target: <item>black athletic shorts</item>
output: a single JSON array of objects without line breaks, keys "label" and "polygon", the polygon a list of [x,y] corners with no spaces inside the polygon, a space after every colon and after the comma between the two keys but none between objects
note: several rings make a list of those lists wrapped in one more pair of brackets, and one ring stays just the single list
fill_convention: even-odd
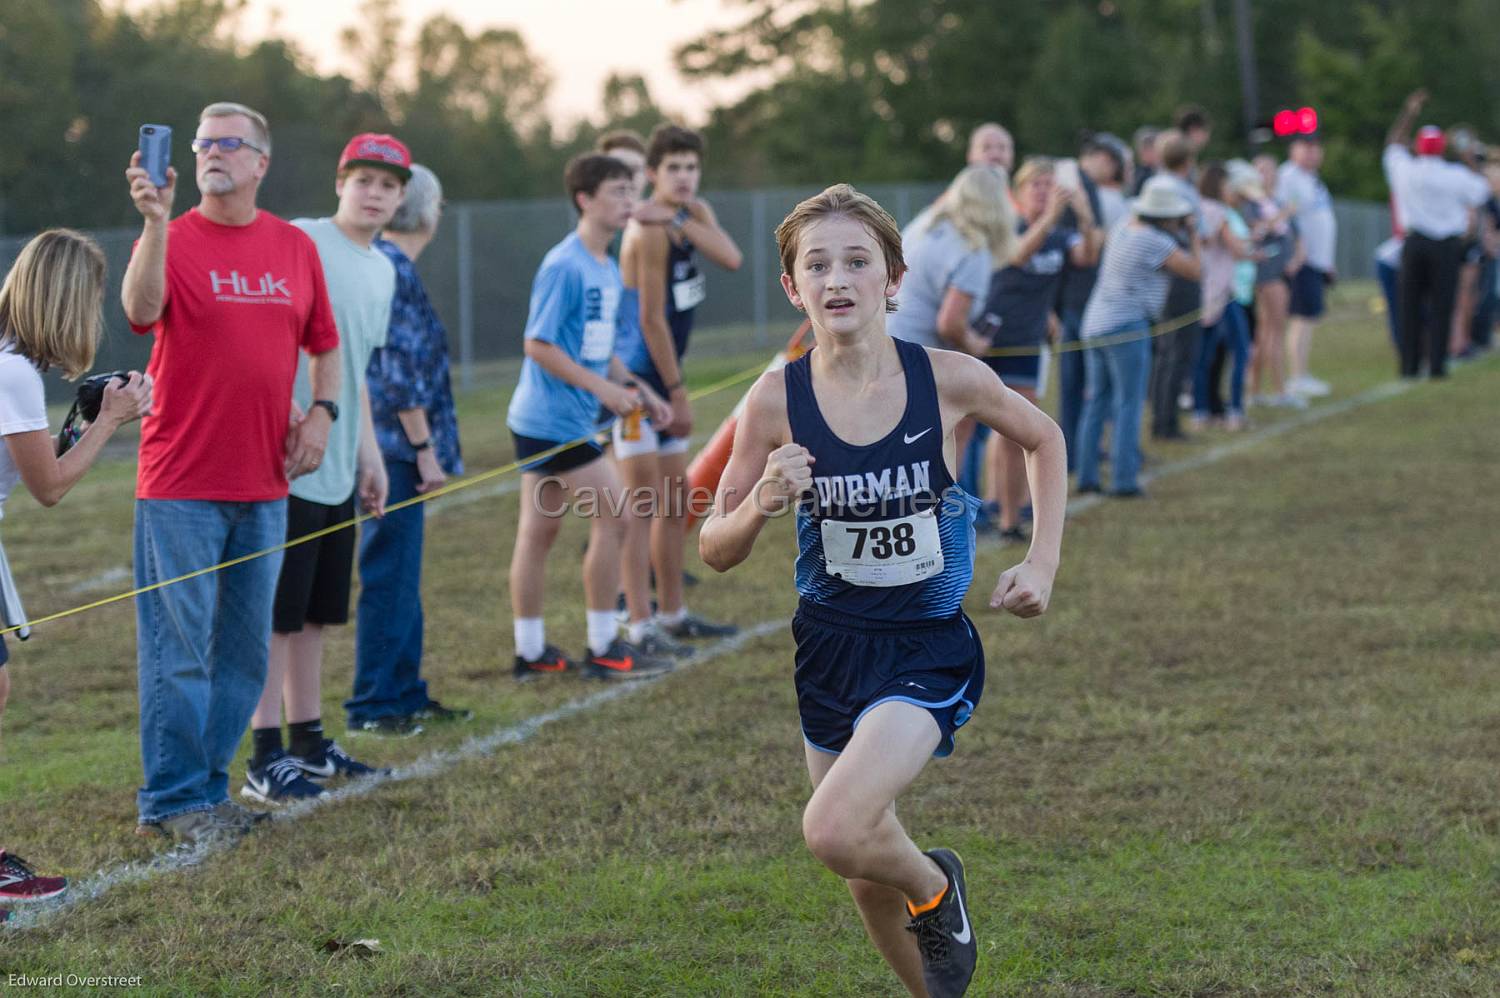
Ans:
[{"label": "black athletic shorts", "polygon": [[879,704],[895,699],[927,709],[939,725],[942,737],[933,755],[942,757],[953,753],[955,731],[969,720],[982,695],[984,679],[984,653],[979,637],[963,611],[948,619],[917,622],[859,620],[802,600],[791,624],[796,647],[795,680],[804,739],[815,749],[832,754],[843,752],[863,715]]},{"label": "black athletic shorts", "polygon": [[[305,623],[335,625],[348,623],[352,571],[356,545],[356,529],[350,526],[285,550],[273,606],[273,630],[278,633],[300,633]],[[354,518],[354,497],[334,507],[289,496],[287,506],[287,539],[291,540]]]},{"label": "black athletic shorts", "polygon": [[[526,472],[536,472],[547,475],[561,474],[588,465],[603,455],[603,447],[591,439],[532,463],[523,465],[522,470]],[[517,461],[521,461],[559,446],[562,441],[551,441],[522,435],[512,431]]]}]

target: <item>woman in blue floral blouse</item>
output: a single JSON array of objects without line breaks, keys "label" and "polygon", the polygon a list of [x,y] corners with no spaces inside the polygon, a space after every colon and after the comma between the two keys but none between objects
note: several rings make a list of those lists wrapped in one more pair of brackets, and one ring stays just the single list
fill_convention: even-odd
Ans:
[{"label": "woman in blue floral blouse", "polygon": [[[398,274],[387,344],[372,355],[367,377],[376,436],[389,473],[391,505],[439,487],[463,470],[450,378],[446,334],[413,263],[436,233],[442,209],[441,185],[428,168],[414,164],[403,203],[376,246],[391,259]],[[345,703],[350,732],[408,736],[421,732],[423,722],[463,720],[472,713],[445,707],[429,696],[420,672],[423,644],[423,617],[420,588],[425,504],[419,503],[363,524],[358,563],[362,588],[357,608],[356,663],[353,697]]]}]

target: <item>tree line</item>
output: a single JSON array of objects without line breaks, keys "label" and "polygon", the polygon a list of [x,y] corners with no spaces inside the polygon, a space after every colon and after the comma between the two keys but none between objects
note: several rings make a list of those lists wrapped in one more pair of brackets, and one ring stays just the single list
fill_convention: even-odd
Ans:
[{"label": "tree line", "polygon": [[[173,158],[188,177],[187,133],[204,103],[232,97],[271,115],[276,162],[264,188],[264,204],[282,212],[317,210],[331,199],[330,166],[349,135],[368,129],[396,131],[442,178],[452,200],[557,195],[561,165],[609,126],[647,131],[667,114],[640,76],[611,75],[591,120],[559,124],[545,112],[553,78],[545,61],[528,47],[522,25],[469,30],[445,14],[407,24],[397,0],[367,0],[341,41],[354,67],[349,73],[320,74],[297,41],[281,37],[245,42],[246,0],[164,0],[141,10],[90,0],[0,0],[0,118],[8,131],[0,147],[0,230],[16,233],[56,224],[93,227],[133,223],[120,172],[142,122],[170,123],[180,131]],[[674,56],[686,80],[739,80],[741,97],[709,112],[708,184],[721,187],[947,178],[962,160],[965,135],[978,122],[998,119],[1012,128],[1022,153],[1070,151],[1084,127],[1128,133],[1142,123],[1165,123],[1181,102],[1201,103],[1217,121],[1211,155],[1246,152],[1232,0],[738,0],[738,21],[683,45]],[[1483,136],[1500,136],[1500,19],[1491,0],[1366,0],[1321,4],[1292,0],[1250,0],[1262,112],[1311,104],[1320,111],[1328,154],[1324,173],[1337,195],[1383,199],[1378,151],[1404,93],[1424,85],[1434,94],[1429,110],[1444,124],[1467,121]]]}]

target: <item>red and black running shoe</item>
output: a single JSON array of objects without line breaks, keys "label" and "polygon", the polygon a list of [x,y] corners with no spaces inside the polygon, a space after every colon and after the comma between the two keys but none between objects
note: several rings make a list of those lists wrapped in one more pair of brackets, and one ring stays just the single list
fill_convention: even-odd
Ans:
[{"label": "red and black running shoe", "polygon": [[585,664],[586,676],[590,678],[616,680],[625,680],[652,677],[672,671],[674,664],[672,659],[648,655],[639,648],[620,638],[616,638],[602,655],[590,654]]},{"label": "red and black running shoe", "polygon": [[55,897],[67,890],[68,882],[66,878],[38,876],[25,862],[15,855],[0,851],[0,901],[34,901]]},{"label": "red and black running shoe", "polygon": [[514,658],[513,675],[517,681],[528,681],[540,676],[572,672],[578,670],[578,663],[570,659],[557,647],[547,644],[537,659],[527,660],[518,655]]}]

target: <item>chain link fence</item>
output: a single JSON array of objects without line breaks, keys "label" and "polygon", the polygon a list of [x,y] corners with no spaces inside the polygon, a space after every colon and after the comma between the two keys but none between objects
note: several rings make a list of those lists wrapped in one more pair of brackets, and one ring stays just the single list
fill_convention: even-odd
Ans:
[{"label": "chain link fence", "polygon": [[[576,219],[565,198],[451,204],[436,237],[417,264],[449,335],[458,387],[465,390],[492,385],[512,376],[522,343],[532,278],[545,253],[571,229]],[[738,272],[724,272],[707,263],[708,298],[699,306],[693,349],[695,353],[766,351],[781,343],[800,320],[778,285],[780,269],[773,229],[798,201],[815,192],[809,187],[706,193],[721,223],[745,253]],[[95,370],[145,368],[151,339],[131,334],[119,302],[120,285],[138,229],[117,229],[92,232],[107,254],[110,284],[105,303],[107,331]],[[1339,226],[1338,269],[1344,279],[1372,278],[1374,248],[1391,233],[1387,205],[1336,201]],[[903,226],[943,190],[942,183],[870,185],[862,189],[886,207]],[[0,264],[7,269],[26,237],[0,237]]]}]

